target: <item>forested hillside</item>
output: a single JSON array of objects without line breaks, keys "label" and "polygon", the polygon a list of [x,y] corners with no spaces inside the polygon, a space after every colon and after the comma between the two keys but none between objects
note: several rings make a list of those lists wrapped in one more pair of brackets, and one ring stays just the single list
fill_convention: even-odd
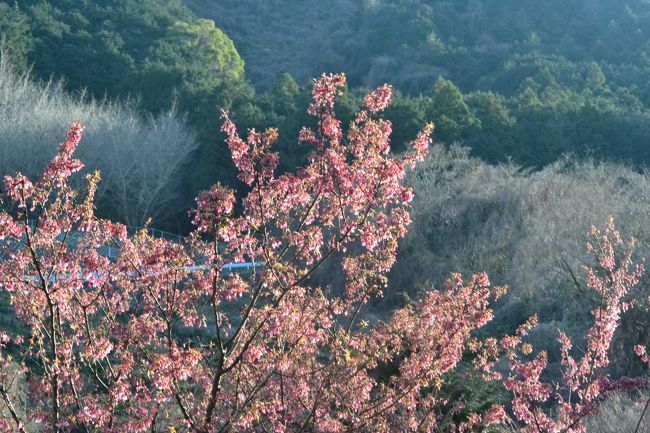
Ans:
[{"label": "forested hillside", "polygon": [[[323,70],[346,71],[352,86],[372,87],[389,81],[407,96],[393,117],[398,125],[408,118],[434,118],[438,125],[437,139],[447,142],[460,140],[472,147],[477,155],[495,162],[511,156],[524,165],[540,167],[555,160],[562,153],[588,154],[643,164],[648,161],[648,104],[650,100],[649,73],[650,5],[645,1],[587,0],[555,1],[385,1],[381,0],[322,2],[289,0],[268,2],[246,1],[186,0],[187,5],[199,15],[213,18],[232,37],[247,65],[247,76],[262,89],[269,88],[282,72],[289,72],[300,83]],[[451,82],[440,85],[440,77]]]},{"label": "forested hillside", "polygon": [[391,82],[401,93],[386,116],[394,122],[395,148],[399,150],[423,122],[432,118],[437,124],[436,139],[445,143],[460,142],[470,147],[475,155],[495,163],[512,158],[521,165],[540,168],[566,153],[610,159],[642,166],[650,160],[650,124],[647,45],[650,28],[649,6],[645,2],[591,1],[552,2],[478,1],[447,2],[391,1],[254,1],[174,0],[137,2],[128,0],[98,2],[67,0],[60,2],[29,0],[16,4],[8,0],[2,4],[0,23],[8,50],[19,70],[33,64],[34,76],[43,79],[64,77],[68,91],[84,89],[96,98],[136,98],[143,112],[161,112],[176,102],[179,112],[186,115],[201,144],[184,183],[189,196],[207,185],[215,174],[232,185],[235,177],[218,132],[219,108],[227,107],[243,127],[281,125],[280,150],[297,161],[295,138],[309,100],[309,79],[323,71],[344,71],[350,81],[349,113],[359,106],[357,87]]},{"label": "forested hillside", "polygon": [[[276,0],[262,3],[255,1],[184,0],[197,15],[213,18],[233,39],[247,62],[248,75],[253,81],[267,86],[283,72],[288,72],[302,80],[329,68],[345,70],[353,86],[374,86],[388,80],[412,94],[430,89],[439,74],[450,79],[466,90],[495,90],[510,96],[525,80],[532,78],[542,84],[553,78],[563,85],[580,86],[581,77],[576,75],[593,61],[617,84],[635,85],[648,89],[642,74],[647,65],[650,30],[650,6],[646,1],[582,0],[536,2],[527,0],[483,0],[433,1],[411,0],[318,1]],[[270,59],[284,59],[292,56],[295,60],[267,68]]]},{"label": "forested hillside", "polygon": [[222,1],[200,0],[187,0],[183,2],[199,16],[211,18],[231,37],[235,38],[238,51],[245,57],[247,77],[260,89],[269,89],[278,78],[285,72],[289,73],[303,85],[323,71],[344,71],[349,74],[352,72],[337,43],[342,41],[347,45],[351,44],[355,35],[359,18],[363,9],[360,2],[347,0],[300,1],[272,0],[261,2],[253,0],[226,0]]},{"label": "forested hillside", "polygon": [[[51,2],[40,0],[19,1],[19,12],[30,25],[22,32],[29,35],[31,49],[27,57],[36,75],[42,78],[65,78],[67,87],[72,90],[86,89],[96,97],[140,95],[142,107],[150,111],[158,111],[169,107],[174,97],[178,98],[184,106],[189,108],[197,102],[192,98],[204,98],[205,94],[214,92],[225,83],[241,79],[244,72],[243,63],[230,39],[210,21],[197,19],[178,0],[155,1],[105,1],[69,0]],[[10,8],[13,2],[7,2],[9,6],[3,5],[4,9]]]}]

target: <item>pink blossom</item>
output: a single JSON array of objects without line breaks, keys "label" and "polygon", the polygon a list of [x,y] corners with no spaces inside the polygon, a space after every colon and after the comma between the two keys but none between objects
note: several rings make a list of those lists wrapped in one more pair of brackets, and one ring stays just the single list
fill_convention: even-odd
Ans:
[{"label": "pink blossom", "polygon": [[[243,140],[234,122],[224,112],[222,128],[240,179],[248,186],[237,206],[234,191],[217,184],[197,197],[193,220],[196,228],[181,244],[154,238],[145,230],[129,236],[124,226],[96,217],[91,197],[83,204],[69,177],[82,166],[72,157],[83,132],[75,123],[39,182],[32,183],[22,175],[5,178],[7,201],[17,213],[0,213],[0,285],[21,324],[29,330],[27,342],[4,332],[0,336],[0,408],[10,414],[10,366],[26,358],[40,367],[19,366],[18,372],[29,376],[25,412],[0,421],[0,431],[21,431],[25,425],[42,424],[42,431],[80,430],[103,432],[193,431],[366,432],[467,431],[510,421],[502,406],[461,417],[466,404],[443,398],[439,392],[452,369],[463,377],[470,369],[457,369],[471,352],[475,367],[487,380],[500,380],[513,395],[511,417],[525,432],[582,432],[582,422],[606,393],[636,385],[609,380],[604,373],[611,341],[626,307],[625,296],[638,281],[641,273],[611,219],[604,230],[592,229],[591,246],[597,266],[587,271],[587,284],[601,299],[581,357],[575,357],[569,337],[561,333],[559,339],[563,378],[560,389],[544,381],[547,353],[537,351],[526,339],[538,321],[534,315],[511,335],[481,341],[475,332],[493,319],[491,303],[505,293],[506,287],[494,287],[484,272],[467,278],[452,273],[442,290],[427,290],[421,298],[395,311],[392,317],[372,324],[362,319],[368,303],[382,295],[401,240],[407,233],[413,192],[402,184],[407,170],[426,156],[433,124],[424,127],[403,157],[389,154],[391,123],[372,116],[390,103],[390,86],[383,86],[365,99],[368,108],[346,126],[335,116],[335,102],[346,84],[344,75],[324,75],[315,81],[310,112],[318,128],[301,130],[299,140],[313,146],[306,164],[293,173],[275,175],[280,156],[271,149],[278,137],[277,129],[249,130]],[[325,261],[335,257],[328,272],[341,274],[328,286],[319,286],[314,278]],[[244,261],[257,264],[248,275],[231,274],[227,265]],[[106,246],[115,246],[119,257],[110,260],[99,252]],[[79,233],[74,246],[64,242],[65,235]],[[501,360],[508,366],[507,372],[494,371]],[[648,363],[644,347],[635,350]]]},{"label": "pink blossom", "polygon": [[370,112],[375,113],[383,110],[389,106],[391,102],[392,91],[392,87],[387,84],[385,84],[378,88],[364,98],[364,102],[370,111]]}]

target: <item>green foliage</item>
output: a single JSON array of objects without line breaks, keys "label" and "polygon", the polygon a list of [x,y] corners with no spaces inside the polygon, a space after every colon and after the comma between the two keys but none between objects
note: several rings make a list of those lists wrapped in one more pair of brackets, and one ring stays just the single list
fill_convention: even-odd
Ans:
[{"label": "green foliage", "polygon": [[[388,80],[410,91],[424,91],[433,85],[437,75],[443,73],[464,88],[478,89],[479,85],[499,82],[514,90],[530,73],[530,69],[544,70],[544,64],[521,64],[517,59],[533,52],[537,55],[555,57],[561,63],[581,65],[596,62],[605,70],[608,65],[638,64],[639,55],[645,51],[650,30],[649,6],[644,0],[634,0],[623,3],[616,0],[584,0],[535,2],[531,0],[475,1],[376,0],[360,2],[351,0],[276,0],[260,3],[254,0],[225,1],[209,0],[185,0],[195,13],[215,19],[235,40],[249,62],[252,79],[266,88],[282,72],[281,67],[303,80],[321,72],[324,66],[347,71],[353,84],[371,86]],[[281,62],[270,66],[266,61],[269,51]],[[506,75],[512,77],[524,69],[519,81],[506,81]]]},{"label": "green foliage", "polygon": [[183,0],[186,5],[198,16],[212,19],[231,37],[235,36],[237,49],[246,60],[246,73],[259,89],[268,90],[272,88],[282,74],[288,72],[304,86],[309,80],[325,71],[350,73],[350,67],[342,67],[342,55],[340,47],[332,44],[333,40],[348,40],[354,32],[356,15],[360,8],[359,1],[341,0]]},{"label": "green foliage", "polygon": [[65,0],[54,2],[43,0],[27,0],[20,4],[21,10],[30,16],[35,47],[30,59],[34,64],[35,73],[46,79],[53,74],[58,77],[65,77],[69,89],[85,88],[96,97],[106,94],[113,96],[142,95],[142,106],[152,112],[169,109],[175,97],[180,100],[183,109],[188,108],[196,94],[215,92],[228,81],[241,80],[243,76],[243,64],[232,42],[209,20],[196,19],[178,0],[126,0],[93,2],[86,0]]},{"label": "green foliage", "polygon": [[[271,89],[282,72],[289,71],[301,85],[324,70],[345,71],[353,87],[372,87],[389,81],[403,92],[386,116],[394,121],[395,148],[400,150],[415,120],[432,120],[438,125],[436,138],[444,142],[463,141],[478,155],[491,161],[503,161],[510,157],[527,166],[542,167],[565,153],[590,154],[641,164],[647,163],[650,96],[650,44],[650,6],[646,1],[584,0],[536,2],[531,0],[506,0],[492,3],[485,0],[441,1],[408,0],[326,1],[273,0],[262,4],[254,0],[184,0],[197,15],[214,18],[235,41],[247,62],[247,75],[260,89]],[[286,109],[278,106],[276,114]]]},{"label": "green foliage", "polygon": [[420,97],[416,98],[406,96],[397,91],[393,96],[393,103],[385,112],[385,117],[391,120],[393,124],[393,130],[391,146],[395,150],[400,151],[405,149],[408,141],[412,139],[423,123],[424,124],[431,119],[427,117],[425,99]]},{"label": "green foliage", "polygon": [[179,21],[174,23],[164,37],[155,41],[139,73],[139,84],[137,88],[143,93],[144,108],[153,111],[159,110],[177,98],[182,106],[188,108],[196,105],[196,101],[207,95],[218,93],[221,87],[241,80],[244,72],[244,66],[233,44],[220,29],[216,28],[212,20],[199,19],[192,23]]},{"label": "green foliage", "polygon": [[460,89],[450,81],[439,77],[435,85],[432,96],[428,101],[426,115],[429,119],[434,119],[438,128],[437,137],[444,142],[451,142],[460,140],[463,136],[469,134],[471,130],[480,127],[480,121],[474,114],[466,103]]},{"label": "green foliage", "polygon": [[0,47],[8,52],[16,69],[24,72],[27,68],[27,58],[32,46],[32,39],[28,17],[20,11],[16,5],[11,5],[0,2]]},{"label": "green foliage", "polygon": [[[452,403],[448,404],[443,413],[444,418],[441,423],[448,422],[451,418],[457,423],[461,420],[466,418],[471,414],[479,414],[487,412],[492,406],[503,404],[507,401],[508,396],[500,383],[485,381],[478,373],[467,371],[463,374],[458,370],[454,370],[444,376],[441,388],[439,392],[442,397]],[[485,433],[495,433],[500,430],[496,430],[489,428],[482,430]]]}]

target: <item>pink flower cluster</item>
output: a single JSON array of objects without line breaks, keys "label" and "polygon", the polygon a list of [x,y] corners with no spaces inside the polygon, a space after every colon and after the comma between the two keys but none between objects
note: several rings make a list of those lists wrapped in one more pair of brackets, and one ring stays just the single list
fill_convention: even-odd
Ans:
[{"label": "pink flower cluster", "polygon": [[[587,270],[589,288],[597,292],[601,300],[599,306],[592,312],[594,323],[586,335],[586,348],[579,359],[574,358],[571,339],[564,332],[559,332],[558,340],[561,351],[561,364],[563,368],[563,383],[559,386],[543,382],[541,375],[547,364],[546,353],[542,352],[528,360],[532,348],[522,341],[531,326],[527,326],[516,335],[501,340],[510,362],[511,375],[504,381],[506,388],[514,394],[512,404],[515,417],[523,422],[525,431],[533,433],[581,433],[585,431],[583,418],[597,410],[597,403],[609,392],[629,387],[630,382],[618,384],[610,380],[604,372],[609,363],[609,351],[614,334],[620,322],[621,314],[628,308],[624,298],[639,281],[644,266],[632,262],[632,251],[635,241],[624,242],[610,217],[604,230],[592,228],[588,251],[594,255],[596,266]],[[547,403],[552,397],[556,402],[553,414],[547,411]],[[642,348],[637,348],[637,353],[642,353]],[[637,386],[641,383],[635,380]]]},{"label": "pink flower cluster", "polygon": [[[40,181],[34,183],[22,175],[5,178],[5,190],[17,213],[0,212],[1,283],[19,319],[31,330],[26,343],[0,335],[0,397],[11,418],[1,418],[0,431],[25,431],[37,423],[40,431],[60,433],[70,431],[119,432],[186,431],[206,433],[220,431],[344,431],[357,428],[385,431],[413,425],[415,417],[403,418],[403,408],[418,407],[425,421],[434,402],[418,404],[417,395],[437,374],[428,373],[440,363],[445,371],[458,362],[464,338],[448,340],[457,346],[454,352],[412,356],[409,362],[419,369],[388,385],[372,376],[384,350],[377,339],[382,327],[371,333],[356,330],[357,313],[371,298],[380,294],[396,253],[397,240],[406,233],[412,191],[401,184],[407,164],[425,155],[429,128],[419,136],[419,156],[395,157],[389,154],[390,123],[361,112],[346,132],[334,113],[335,100],[345,85],[344,75],[326,75],[315,81],[310,113],[318,118],[317,133],[303,128],[299,139],[314,145],[308,164],[296,172],[275,176],[279,156],[271,148],[279,133],[272,128],[260,133],[251,129],[243,140],[226,112],[222,128],[240,177],[251,189],[238,208],[233,192],[218,184],[198,196],[193,218],[196,229],[183,245],[153,238],[144,231],[128,237],[123,226],[95,217],[93,201],[100,175],[91,175],[85,197],[70,186],[69,177],[83,166],[72,156],[81,138],[82,126],[75,123]],[[340,290],[313,287],[309,277],[335,253],[344,255],[343,273],[348,276]],[[430,315],[407,310],[398,321],[424,321],[405,335],[400,325],[389,325],[394,338],[408,338],[411,344],[425,346],[431,342],[417,330],[445,333]],[[31,407],[24,413],[14,410],[17,403],[12,380],[6,373],[9,363],[16,363],[27,379]],[[265,264],[247,278],[225,272],[225,264],[245,260]],[[390,103],[390,87],[384,86],[366,98],[371,113],[384,108]],[[98,253],[107,244],[121,250],[115,262]],[[487,319],[486,302],[476,300],[477,315]],[[20,352],[20,359],[4,353],[10,347]],[[74,245],[65,241],[73,231],[77,236]],[[404,348],[398,343],[389,350],[402,354]],[[448,296],[431,302],[452,302]],[[465,304],[454,301],[458,313]],[[475,287],[483,297],[487,289]]]},{"label": "pink flower cluster", "polygon": [[346,78],[344,74],[323,74],[319,79],[315,80],[312,91],[313,101],[308,110],[308,114],[316,116],[323,110],[330,113],[334,108],[336,97],[343,94],[342,90],[346,84]]},{"label": "pink flower cluster", "polygon": [[201,192],[196,199],[197,207],[194,213],[193,223],[200,232],[208,232],[217,230],[220,223],[224,221],[231,215],[235,201],[234,193],[218,183],[207,191]]},{"label": "pink flower cluster", "polygon": [[383,110],[389,106],[391,102],[392,92],[392,87],[386,84],[383,85],[365,97],[364,100],[365,105],[366,105],[371,113],[375,113]]},{"label": "pink flower cluster", "polygon": [[[279,156],[271,149],[279,134],[273,127],[262,132],[250,130],[244,140],[226,112],[222,128],[234,162],[250,192],[237,204],[234,193],[218,184],[198,196],[193,214],[196,229],[182,245],[151,237],[145,230],[129,237],[124,226],[95,217],[93,200],[99,175],[90,176],[86,195],[70,186],[70,177],[82,164],[72,158],[83,129],[75,123],[42,179],[34,183],[22,175],[5,178],[5,190],[13,212],[0,212],[0,284],[21,323],[29,329],[27,340],[0,333],[0,432],[192,432],[281,432],[364,433],[466,431],[512,422],[501,405],[456,421],[464,406],[441,393],[446,374],[459,366],[469,352],[487,379],[501,380],[513,394],[512,411],[527,432],[583,432],[581,421],[604,393],[617,387],[602,374],[612,336],[626,305],[623,297],[637,281],[642,268],[633,266],[630,254],[616,255],[622,242],[611,221],[605,231],[594,230],[591,248],[600,266],[589,271],[589,286],[604,299],[593,313],[595,322],[587,337],[587,348],[581,359],[574,359],[569,338],[561,334],[565,393],[542,381],[547,355],[535,352],[524,340],[537,321],[533,317],[513,335],[479,341],[472,334],[492,319],[491,303],[506,292],[481,273],[466,280],[453,273],[443,290],[430,290],[416,303],[397,310],[391,319],[369,325],[360,313],[371,300],[381,295],[397,253],[397,243],[407,232],[412,191],[402,184],[407,169],[425,158],[434,124],[427,125],[412,142],[412,149],[400,157],[390,154],[391,122],[372,116],[390,104],[391,88],[384,85],[364,99],[368,109],[356,115],[346,129],[334,115],[335,102],[345,85],[344,75],[324,75],[315,81],[310,111],[319,128],[302,130],[298,140],[312,145],[307,164],[293,173],[275,174]],[[340,274],[339,282],[321,287],[313,277],[327,259],[336,257],[332,270]],[[245,277],[227,272],[225,265],[242,261],[264,264]],[[15,375],[26,377],[29,406],[20,412]],[[500,354],[511,366],[506,378],[494,370]],[[121,251],[115,261],[99,254],[107,244]],[[546,402],[555,398],[558,411],[548,413]],[[73,232],[77,234],[75,243],[66,242]]]}]

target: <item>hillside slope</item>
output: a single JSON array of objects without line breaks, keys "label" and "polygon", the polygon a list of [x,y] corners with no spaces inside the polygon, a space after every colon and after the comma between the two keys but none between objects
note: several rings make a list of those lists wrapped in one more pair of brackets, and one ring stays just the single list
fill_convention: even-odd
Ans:
[{"label": "hillside slope", "polygon": [[[50,76],[65,78],[68,89],[85,89],[93,95],[116,97],[141,95],[143,108],[156,112],[167,109],[175,98],[184,106],[193,106],[195,98],[201,98],[230,82],[239,80],[243,77],[244,65],[231,40],[209,20],[198,19],[178,0],[116,0],[112,1],[66,0],[55,1],[41,0],[23,0],[15,7],[30,23],[32,49],[28,57],[36,76],[47,80]],[[0,3],[15,4],[12,0],[0,0]]]},{"label": "hillside slope", "polygon": [[275,0],[260,2],[253,0],[183,0],[197,15],[212,18],[232,37],[246,62],[248,77],[258,86],[265,87],[283,72],[290,72],[299,82],[324,70],[346,71],[352,85],[374,86],[388,80],[411,94],[430,89],[439,75],[445,76],[467,90],[490,89],[511,95],[528,77],[538,81],[553,79],[567,85],[577,85],[574,75],[587,63],[596,62],[608,76],[625,85],[638,85],[647,94],[646,76],[650,61],[648,46],[650,35],[650,4],[643,0],[573,0],[567,1],[497,0],[329,0],[323,1]]},{"label": "hillside slope", "polygon": [[185,4],[198,16],[212,19],[234,40],[238,50],[246,62],[246,74],[259,88],[268,89],[283,73],[288,72],[299,82],[303,82],[325,70],[343,70],[347,61],[346,48],[338,45],[333,41],[346,41],[353,37],[362,8],[358,1],[348,0],[268,0],[262,2],[255,0],[184,0]]}]

